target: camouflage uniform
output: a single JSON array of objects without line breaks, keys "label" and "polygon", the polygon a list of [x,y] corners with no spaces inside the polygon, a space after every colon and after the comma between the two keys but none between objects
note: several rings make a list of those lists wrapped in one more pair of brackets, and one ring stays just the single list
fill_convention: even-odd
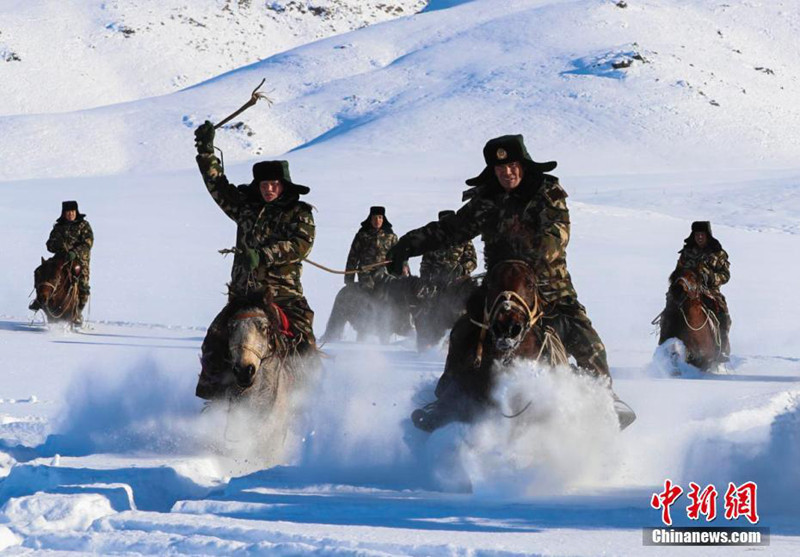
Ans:
[{"label": "camouflage uniform", "polygon": [[[365,297],[372,297],[375,293],[376,284],[382,284],[389,278],[386,266],[374,268],[344,275],[345,286],[337,295],[323,336],[326,341],[335,341],[341,338],[345,325],[349,319],[358,313],[357,307],[365,303]],[[386,260],[386,253],[397,243],[397,237],[394,233],[390,222],[386,219],[384,207],[375,206],[370,208],[369,216],[363,221],[351,244],[346,263],[346,271],[353,271]],[[376,215],[383,217],[383,222],[380,228],[376,229],[370,220]],[[357,274],[359,283],[354,283]]]},{"label": "camouflage uniform", "polygon": [[[727,252],[722,247],[718,240],[712,236],[709,221],[697,221],[692,224],[692,234],[684,240],[684,247],[679,251],[680,255],[675,269],[669,279],[670,285],[685,271],[695,272],[701,280],[706,289],[705,295],[711,302],[711,308],[719,320],[721,337],[721,352],[726,357],[730,354],[729,334],[731,320],[726,299],[719,289],[730,280],[730,265]],[[673,325],[668,322],[670,312],[666,310],[662,315],[660,344],[672,336]],[[700,248],[695,242],[694,233],[699,231],[707,233],[707,242],[704,248]],[[679,303],[672,298],[671,288],[667,293],[667,309]]]},{"label": "camouflage uniform", "polygon": [[[477,255],[471,240],[462,244],[424,253],[420,265],[420,277],[426,281],[445,285],[463,277],[467,277],[477,268]],[[439,220],[454,215],[455,211],[440,211]]]},{"label": "camouflage uniform", "polygon": [[[247,185],[235,186],[229,183],[218,158],[213,154],[213,132],[205,124],[196,131],[198,152],[196,160],[208,192],[220,208],[237,224],[236,245],[229,288],[229,300],[261,293],[280,307],[289,318],[295,347],[302,353],[316,345],[313,330],[313,312],[304,296],[301,281],[302,261],[310,252],[315,238],[315,228],[311,206],[299,200],[299,196],[308,192],[309,188],[291,183],[287,161],[268,161],[257,163],[253,168],[254,181]],[[212,398],[215,393],[219,371],[223,366],[221,360],[227,352],[227,333],[225,328],[230,315],[230,304],[212,321],[203,344],[203,367],[196,394],[203,398]],[[284,186],[284,192],[275,200],[268,203],[262,197],[259,188],[259,181],[280,179]]]},{"label": "camouflage uniform", "polygon": [[[67,256],[70,252],[74,253],[76,258],[81,263],[81,270],[78,280],[78,311],[82,311],[88,301],[90,294],[90,252],[93,245],[93,230],[84,215],[78,212],[77,202],[71,201],[63,203],[62,216],[56,222],[50,234],[46,244],[47,250],[53,254]],[[64,211],[74,209],[78,215],[74,221],[67,220],[64,216]]]},{"label": "camouflage uniform", "polygon": [[[361,223],[361,227],[352,241],[346,264],[346,270],[351,271],[386,260],[386,254],[396,244],[398,239],[392,228],[391,222],[385,219],[380,229],[375,229],[372,225],[369,217]],[[359,282],[362,286],[370,289],[374,287],[376,281],[387,274],[386,266],[357,273]],[[345,284],[352,284],[355,280],[355,274],[345,275]]]},{"label": "camouflage uniform", "polygon": [[[403,236],[389,256],[405,257],[461,244],[480,234],[483,241],[486,268],[489,272],[497,263],[510,259],[522,260],[531,265],[537,277],[540,293],[546,306],[548,324],[557,331],[568,353],[574,356],[579,366],[592,373],[610,379],[605,348],[578,299],[566,266],[566,249],[569,238],[570,224],[565,192],[555,176],[543,173],[555,167],[555,163],[533,163],[525,149],[521,136],[504,136],[488,142],[483,151],[487,166],[480,176],[467,181],[472,188],[463,194],[467,203],[455,214],[412,231]],[[483,308],[486,294],[483,286],[468,303],[468,312],[456,322],[451,333],[449,354],[444,373],[437,388],[437,396],[442,395],[453,381],[465,385],[475,370],[457,355],[470,350],[470,339],[477,336],[477,327],[470,322],[470,308]],[[494,166],[514,161],[522,162],[525,173],[519,186],[507,192],[501,187],[494,174]],[[483,398],[488,393],[470,393]],[[480,314],[471,318],[481,319]]]}]

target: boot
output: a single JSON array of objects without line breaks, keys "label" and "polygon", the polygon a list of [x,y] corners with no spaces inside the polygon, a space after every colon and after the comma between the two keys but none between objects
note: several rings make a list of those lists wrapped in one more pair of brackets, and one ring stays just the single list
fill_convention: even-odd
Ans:
[{"label": "boot", "polygon": [[440,400],[438,400],[426,405],[422,408],[414,410],[411,415],[411,419],[414,426],[421,430],[429,433],[452,422],[457,420],[457,415]]}]

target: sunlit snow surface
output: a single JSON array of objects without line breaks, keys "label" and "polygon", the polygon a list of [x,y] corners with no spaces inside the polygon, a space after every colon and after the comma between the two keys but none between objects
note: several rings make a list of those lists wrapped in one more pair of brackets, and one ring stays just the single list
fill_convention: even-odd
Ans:
[{"label": "sunlit snow surface", "polygon": [[[797,27],[800,21],[791,3],[630,2],[627,9],[605,1],[560,2],[527,0],[457,2],[440,0],[420,14],[300,47],[178,93],[76,112],[53,113],[46,107],[0,118],[0,232],[4,270],[0,282],[0,546],[9,553],[40,551],[158,554],[520,555],[673,554],[669,549],[643,548],[641,527],[659,525],[660,513],[648,504],[667,478],[682,486],[757,481],[760,525],[773,529],[768,554],[798,554],[800,427],[800,299],[796,294],[800,196]],[[410,427],[410,410],[430,400],[447,348],[417,355],[412,338],[386,345],[345,342],[327,345],[323,379],[308,399],[308,415],[287,445],[254,455],[245,439],[227,428],[224,408],[205,413],[193,393],[204,329],[224,303],[231,262],[216,252],[234,243],[235,228],[208,196],[193,165],[192,128],[207,117],[218,119],[238,107],[265,76],[277,104],[253,108],[243,119],[251,129],[226,129],[217,135],[233,182],[247,182],[251,161],[288,150],[295,181],[311,186],[318,233],[311,259],[342,268],[352,236],[371,205],[382,204],[400,234],[434,219],[439,209],[459,207],[463,180],[481,171],[481,145],[494,134],[522,132],[536,160],[556,159],[573,220],[568,262],[579,297],[608,348],[615,389],[639,416],[621,435],[614,430],[609,398],[569,374],[517,367],[505,375],[497,394],[509,414],[529,399],[532,408],[515,421],[495,416],[471,427],[451,425],[429,436]],[[732,281],[724,287],[733,318],[731,363],[723,373],[704,375],[685,367],[674,377],[666,355],[656,351],[650,321],[661,311],[667,279],[692,220],[710,219],[732,262]],[[76,198],[95,230],[89,329],[79,333],[31,326],[26,295],[61,200]],[[321,334],[342,278],[307,266],[302,280]],[[0,77],[7,67],[1,56],[16,37],[0,23]],[[686,525],[686,495],[672,508],[676,524]]]}]

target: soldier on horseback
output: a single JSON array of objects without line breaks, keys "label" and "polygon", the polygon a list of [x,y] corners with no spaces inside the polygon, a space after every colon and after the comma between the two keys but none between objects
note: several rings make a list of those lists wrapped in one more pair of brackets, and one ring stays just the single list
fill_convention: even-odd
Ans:
[{"label": "soldier on horseback", "polygon": [[[362,222],[351,244],[346,263],[345,286],[336,297],[323,337],[324,341],[335,341],[340,340],[349,316],[354,315],[357,306],[363,306],[365,296],[373,295],[377,285],[383,283],[389,277],[385,265],[373,266],[386,260],[386,254],[397,242],[397,237],[386,215],[385,206],[372,206],[366,219]],[[402,270],[402,275],[409,275],[407,263]]]},{"label": "soldier on horseback", "polygon": [[[424,280],[440,285],[446,285],[470,275],[477,268],[477,256],[472,240],[460,244],[424,253],[420,265],[420,277]],[[455,215],[455,210],[443,210],[438,213],[438,220]]]},{"label": "soldier on horseback", "polygon": [[[694,221],[691,227],[691,233],[684,241],[676,267],[669,279],[670,285],[686,271],[694,272],[702,283],[706,305],[716,316],[719,324],[720,342],[720,361],[728,361],[730,352],[729,333],[731,321],[726,300],[719,288],[730,280],[730,266],[728,255],[719,242],[712,234],[709,221]],[[678,318],[676,312],[668,310],[677,305],[678,301],[673,298],[673,289],[669,289],[666,296],[666,309],[661,315],[659,345],[671,337],[675,328],[671,321]]]},{"label": "soldier on horseback", "polygon": [[[84,214],[79,212],[77,200],[63,201],[61,215],[54,225],[46,244],[47,250],[55,255],[53,257],[62,257],[72,262],[78,261],[80,265],[80,272],[78,276],[78,295],[77,314],[73,319],[73,323],[79,326],[83,324],[82,312],[88,301],[90,294],[90,252],[93,245],[93,231]],[[39,299],[35,299],[29,306],[31,310],[36,311],[42,309]]]},{"label": "soldier on horseback", "polygon": [[[539,280],[538,289],[545,304],[547,321],[561,340],[566,350],[583,370],[610,381],[605,348],[578,299],[566,266],[566,249],[570,232],[570,222],[565,193],[556,177],[546,173],[557,167],[555,162],[538,163],[533,161],[527,151],[521,135],[508,135],[489,140],[483,150],[486,166],[480,175],[465,182],[472,187],[463,194],[467,203],[455,213],[405,234],[388,254],[394,271],[399,271],[396,265],[409,257],[463,243],[480,234],[485,244],[484,253],[487,272],[503,261],[520,260],[530,266]],[[474,370],[460,355],[470,351],[476,325],[475,308],[485,308],[486,288],[484,284],[469,301],[467,314],[458,319],[451,332],[447,362],[436,389],[437,401],[414,413],[412,419],[417,427],[429,431],[458,418],[452,410],[464,396],[484,401],[489,393],[471,393],[465,386]]]},{"label": "soldier on horseback", "polygon": [[[292,182],[287,161],[263,161],[253,165],[253,179],[249,184],[237,186],[230,184],[214,151],[214,125],[207,121],[195,131],[197,154],[196,160],[208,192],[223,212],[237,224],[236,246],[229,289],[229,301],[260,295],[278,306],[289,319],[292,348],[300,355],[314,350],[313,313],[303,294],[301,281],[302,261],[310,252],[314,241],[315,229],[311,206],[299,200],[300,196],[308,193],[310,188]],[[234,304],[229,303],[212,322],[203,343],[202,370],[196,390],[197,397],[208,399],[216,398],[222,391],[220,382],[228,349],[227,325]]]}]

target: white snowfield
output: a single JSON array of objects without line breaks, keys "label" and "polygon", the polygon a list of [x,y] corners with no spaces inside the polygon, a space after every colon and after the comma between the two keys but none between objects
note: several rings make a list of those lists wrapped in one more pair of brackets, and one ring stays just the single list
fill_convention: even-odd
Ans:
[{"label": "white snowfield", "polygon": [[[800,70],[799,15],[794,2],[627,1],[627,8],[606,0],[434,0],[416,16],[423,2],[317,1],[128,2],[5,2],[0,8],[0,257],[0,552],[6,554],[371,555],[617,555],[734,554],[797,555],[800,551],[800,360],[796,254],[800,248]],[[324,347],[330,357],[294,444],[254,456],[241,432],[228,429],[223,411],[205,412],[193,394],[205,328],[222,306],[231,262],[216,252],[235,243],[235,227],[211,201],[194,166],[193,129],[206,119],[219,120],[240,106],[263,77],[274,104],[259,103],[216,134],[232,182],[247,183],[252,162],[274,157],[290,159],[293,179],[310,187],[318,233],[311,259],[341,269],[354,232],[372,204],[384,204],[398,234],[429,222],[441,208],[459,208],[464,180],[483,169],[481,147],[491,136],[522,132],[535,160],[558,160],[557,175],[568,192],[572,230],[568,262],[579,297],[608,348],[615,390],[639,415],[623,434],[616,431],[609,397],[569,372],[517,366],[505,375],[497,396],[520,392],[535,402],[519,420],[493,419],[474,426],[451,425],[429,436],[411,427],[409,412],[432,399],[447,347],[419,356],[410,338],[387,345],[342,342]],[[649,323],[662,309],[667,279],[692,220],[709,220],[732,261],[732,280],[723,289],[731,308],[733,353],[727,374],[669,376]],[[79,333],[30,326],[27,295],[50,228],[64,199],[76,199],[95,231],[89,328]],[[768,547],[643,547],[642,527],[661,525],[661,511],[649,506],[668,478],[685,491],[671,510],[676,526],[710,524],[686,518],[690,481],[719,491],[717,526],[748,526],[747,519],[725,520],[723,496],[730,483],[756,482],[759,524],[772,530]],[[307,266],[302,280],[321,335],[342,278]]]}]

